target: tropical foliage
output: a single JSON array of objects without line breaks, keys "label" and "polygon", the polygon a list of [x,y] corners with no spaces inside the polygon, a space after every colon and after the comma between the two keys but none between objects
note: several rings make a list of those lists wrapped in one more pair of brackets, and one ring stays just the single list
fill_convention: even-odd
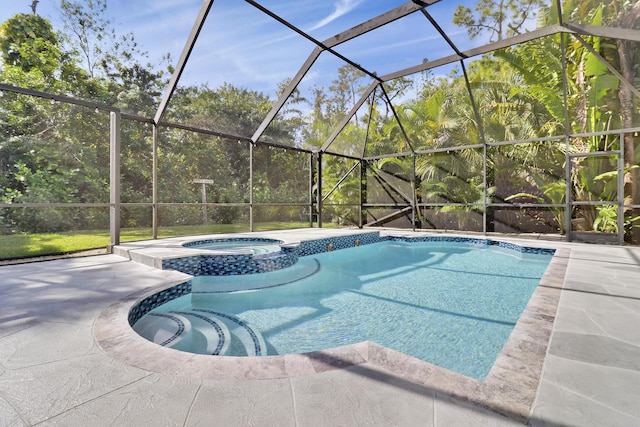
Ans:
[{"label": "tropical foliage", "polygon": [[[572,229],[617,232],[617,153],[623,144],[616,130],[640,125],[640,101],[616,74],[639,88],[639,44],[595,36],[551,35],[464,61],[464,67],[436,77],[428,73],[383,83],[370,95],[333,141],[334,130],[360,98],[369,82],[366,75],[349,65],[341,66],[329,88],[314,88],[308,100],[297,91],[260,138],[274,146],[251,144],[250,139],[276,101],[265,94],[225,83],[219,87],[179,86],[164,119],[183,126],[158,128],[157,175],[160,225],[195,225],[203,222],[202,186],[193,180],[214,180],[204,188],[207,201],[218,205],[205,212],[211,224],[248,222],[248,203],[254,202],[256,221],[305,221],[309,216],[310,173],[316,158],[306,151],[328,147],[322,158],[322,186],[310,189],[323,197],[323,219],[338,224],[376,223],[423,228],[482,230],[505,232],[567,232],[564,207],[568,194],[574,202],[605,201],[602,205],[577,206],[572,213]],[[93,205],[109,203],[109,115],[103,111],[5,91],[0,99],[0,201],[12,207],[0,210],[0,234],[28,233],[105,228],[109,209]],[[105,0],[86,3],[61,1],[65,27],[61,32],[37,14],[16,15],[0,26],[1,83],[93,101],[146,117],[153,116],[170,70],[168,63],[150,64],[130,33],[120,37],[103,15]],[[122,125],[121,186],[123,228],[150,227],[153,167],[151,124],[125,118]],[[540,7],[544,1],[480,2],[475,10],[459,8],[454,21],[477,37],[486,26],[495,40],[522,32],[530,9]],[[597,26],[606,25],[640,29],[640,2],[566,0],[562,20]],[[640,142],[636,134],[624,134],[624,205],[640,205]],[[627,208],[623,222],[629,239],[640,222],[638,209]],[[561,22],[557,8],[546,6],[537,17],[539,26]],[[253,177],[253,201],[250,196],[250,169]],[[600,136],[580,136],[601,131]]]}]

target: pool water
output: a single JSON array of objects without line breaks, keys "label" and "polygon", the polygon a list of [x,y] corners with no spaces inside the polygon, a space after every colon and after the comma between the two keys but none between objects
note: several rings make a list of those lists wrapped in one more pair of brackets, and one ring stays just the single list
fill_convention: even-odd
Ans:
[{"label": "pool water", "polygon": [[426,361],[480,380],[485,378],[515,325],[551,259],[551,255],[523,253],[494,246],[440,242],[383,242],[369,245],[303,257],[294,266],[274,272],[253,275],[201,277],[194,280],[192,292],[153,311],[185,310],[203,308],[233,315],[248,323],[262,334],[267,346],[267,355],[301,353],[365,341],[371,341]]},{"label": "pool water", "polygon": [[281,250],[280,241],[270,240],[239,239],[231,240],[221,240],[218,241],[214,240],[190,243],[187,247],[195,249],[215,250],[224,251],[249,251],[255,255],[265,254],[274,252],[278,252]]}]

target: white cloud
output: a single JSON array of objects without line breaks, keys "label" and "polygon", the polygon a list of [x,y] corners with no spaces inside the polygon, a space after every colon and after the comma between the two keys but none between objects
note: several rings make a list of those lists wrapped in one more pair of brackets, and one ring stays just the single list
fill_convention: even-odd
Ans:
[{"label": "white cloud", "polygon": [[363,2],[363,0],[338,0],[334,5],[334,11],[329,15],[321,20],[317,23],[311,28],[306,31],[313,31],[323,27],[327,25],[345,14],[350,12]]}]

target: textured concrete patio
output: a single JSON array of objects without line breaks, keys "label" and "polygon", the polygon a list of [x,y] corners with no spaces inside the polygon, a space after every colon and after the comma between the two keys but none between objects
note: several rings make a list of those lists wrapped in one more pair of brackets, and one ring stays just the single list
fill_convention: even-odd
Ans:
[{"label": "textured concrete patio", "polygon": [[[125,358],[116,339],[106,352],[104,334],[110,334],[102,320],[133,294],[143,294],[184,281],[186,274],[164,271],[112,254],[0,267],[0,426],[60,425],[65,426],[173,426],[177,425],[238,426],[321,426],[388,425],[411,426],[506,425],[631,426],[640,424],[640,248],[561,243],[499,238],[523,244],[563,249],[568,256],[563,283],[548,282],[546,287],[560,294],[554,323],[540,334],[550,336],[548,348],[530,347],[531,352],[543,354],[541,374],[514,372],[512,376],[524,386],[535,384],[532,403],[526,421],[515,421],[507,409],[498,414],[474,404],[479,401],[457,391],[466,383],[462,378],[454,386],[433,376],[430,383],[411,380],[374,359],[372,345],[361,351],[371,353],[359,363],[315,369],[315,373],[267,379],[198,378],[197,370],[164,372],[161,357],[148,359],[155,362],[143,368]],[[493,390],[510,396],[510,390]]]}]

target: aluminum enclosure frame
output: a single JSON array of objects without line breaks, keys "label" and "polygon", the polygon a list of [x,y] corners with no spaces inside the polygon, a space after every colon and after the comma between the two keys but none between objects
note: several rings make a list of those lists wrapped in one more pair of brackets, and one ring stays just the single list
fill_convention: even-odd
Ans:
[{"label": "aluminum enclosure frame", "polygon": [[[314,209],[317,215],[317,225],[322,227],[322,205],[336,187],[326,195],[322,195],[322,159],[324,155],[336,155],[357,160],[363,169],[367,162],[387,157],[412,157],[414,166],[413,174],[415,179],[415,155],[470,149],[482,149],[484,158],[484,186],[486,191],[486,147],[564,139],[567,145],[572,138],[620,134],[621,148],[615,152],[597,153],[593,155],[617,156],[618,197],[615,202],[592,202],[618,205],[618,243],[623,245],[622,212],[625,207],[640,209],[640,205],[625,205],[622,191],[624,170],[624,134],[640,132],[640,127],[587,134],[571,134],[567,125],[565,134],[551,137],[519,141],[486,142],[483,130],[479,129],[481,144],[430,150],[416,151],[403,128],[402,133],[411,152],[394,153],[368,157],[364,151],[360,158],[331,153],[330,148],[340,133],[365,102],[378,91],[388,99],[384,87],[385,82],[456,62],[461,64],[474,113],[481,124],[480,116],[467,78],[464,60],[543,37],[560,34],[565,48],[567,36],[573,37],[602,62],[636,97],[640,99],[640,91],[592,48],[581,36],[591,36],[640,42],[640,31],[621,28],[605,28],[567,22],[563,22],[464,51],[460,50],[448,37],[428,12],[428,7],[440,0],[422,1],[414,0],[322,41],[317,40],[253,0],[244,1],[311,41],[316,45],[252,136],[228,134],[177,123],[170,123],[162,120],[213,4],[213,0],[204,0],[171,78],[154,117],[149,118],[127,113],[117,108],[66,96],[51,94],[0,83],[0,91],[13,92],[107,111],[111,114],[110,138],[112,150],[117,152],[119,145],[119,128],[121,118],[152,124],[154,149],[153,177],[153,237],[157,238],[157,209],[160,204],[157,198],[157,160],[158,126],[167,126],[244,142],[250,146],[250,163],[253,159],[253,145],[262,144],[305,153],[309,156],[310,171],[309,206],[311,223]],[[261,140],[264,133],[321,54],[334,55],[369,76],[373,80],[318,151],[280,145]],[[416,12],[421,13],[451,47],[455,54],[429,61],[381,76],[336,52],[333,47]],[[119,221],[116,217],[121,206],[119,191],[113,190],[108,204],[91,204],[91,206],[110,207],[111,217],[110,230],[111,246],[119,243]],[[565,204],[509,204],[510,207],[563,207],[567,213],[565,221],[567,239],[571,241],[571,207],[580,204],[572,200],[568,189]],[[395,189],[407,203],[396,206],[399,210],[412,213],[414,217],[417,209],[435,204],[417,204],[414,178],[412,182],[413,193],[412,197]],[[119,187],[119,161],[111,154],[111,187]],[[486,212],[488,207],[503,207],[504,203],[488,203],[485,190],[483,231],[486,235]],[[250,192],[250,227],[253,232],[253,191]],[[570,179],[571,156],[567,150],[566,162],[567,166],[566,179]],[[313,198],[312,189],[314,181],[318,189],[317,197]],[[402,127],[396,111],[389,101],[392,112]],[[564,114],[568,116],[565,87]],[[17,207],[11,204],[0,204],[0,208]],[[563,60],[563,79],[566,79],[566,65]],[[361,196],[360,210],[367,207]],[[25,204],[25,206],[40,207],[46,204]],[[559,0],[554,0],[560,13],[561,7]],[[355,165],[347,174],[357,170]]]}]

